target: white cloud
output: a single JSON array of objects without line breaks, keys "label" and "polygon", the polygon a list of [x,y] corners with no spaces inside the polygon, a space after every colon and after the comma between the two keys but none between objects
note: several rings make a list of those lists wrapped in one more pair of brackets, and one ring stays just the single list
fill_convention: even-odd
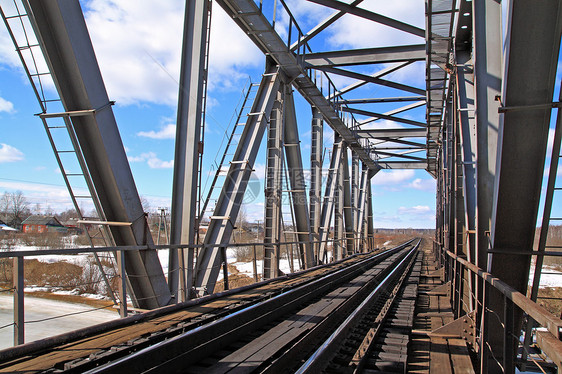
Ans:
[{"label": "white cloud", "polygon": [[0,163],[4,163],[20,161],[24,159],[24,155],[21,151],[14,147],[4,143],[0,143]]},{"label": "white cloud", "polygon": [[14,113],[14,107],[13,103],[1,97],[0,98],[0,112]]},{"label": "white cloud", "polygon": [[394,187],[399,184],[403,183],[409,180],[414,177],[414,170],[393,170],[389,171],[383,170],[377,173],[373,178],[373,184],[376,185],[392,186]]},{"label": "white cloud", "polygon": [[417,190],[428,191],[435,191],[436,185],[435,180],[431,179],[426,179],[416,178],[408,185],[409,187]]},{"label": "white cloud", "polygon": [[398,210],[399,215],[400,214],[413,215],[419,216],[420,215],[425,215],[433,213],[433,212],[429,206],[423,206],[419,205],[421,206],[407,207],[399,207]]},{"label": "white cloud", "polygon": [[[184,2],[176,1],[157,3],[148,1],[120,0],[91,0],[84,7],[86,20],[107,89],[110,97],[120,104],[133,104],[141,102],[150,102],[176,106],[178,89],[182,43],[184,10]],[[253,67],[263,64],[262,54],[218,5],[213,8],[213,14],[210,49],[209,90],[221,87],[238,88],[237,81],[247,77],[240,70],[245,67]]]},{"label": "white cloud", "polygon": [[173,166],[173,160],[168,161],[164,161],[158,158],[154,152],[147,152],[137,156],[128,156],[129,162],[146,162],[149,167],[153,169],[157,169],[172,168]]},{"label": "white cloud", "polygon": [[169,124],[164,126],[158,131],[148,131],[146,132],[142,131],[137,133],[138,136],[150,138],[155,139],[174,139],[176,134],[176,125],[174,124]]}]

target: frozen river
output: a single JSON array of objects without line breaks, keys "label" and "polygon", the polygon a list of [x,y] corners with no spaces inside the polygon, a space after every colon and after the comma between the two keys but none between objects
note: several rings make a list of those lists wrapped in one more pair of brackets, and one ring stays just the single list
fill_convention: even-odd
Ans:
[{"label": "frozen river", "polygon": [[[101,309],[97,310],[94,308],[83,304],[69,303],[33,297],[25,294],[25,342],[29,342],[40,339],[119,318],[118,312],[110,308],[109,310]],[[0,326],[11,324],[13,320],[13,297],[10,295],[0,295]],[[0,349],[11,347],[13,343],[13,326],[11,326],[0,329]],[[49,318],[84,311],[90,311],[88,312],[52,319]],[[31,321],[49,319],[41,322],[31,322]]]}]

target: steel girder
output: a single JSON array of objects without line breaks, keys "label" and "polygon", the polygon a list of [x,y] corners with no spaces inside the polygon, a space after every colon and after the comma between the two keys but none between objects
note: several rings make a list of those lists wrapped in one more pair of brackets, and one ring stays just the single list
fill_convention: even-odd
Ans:
[{"label": "steel girder", "polygon": [[[176,132],[171,214],[170,243],[174,245],[181,244],[195,245],[198,214],[197,209],[198,194],[199,156],[202,151],[201,136],[201,126],[203,106],[204,85],[206,77],[205,64],[210,1],[206,0],[201,1],[191,0],[186,2],[181,68],[180,75]],[[176,296],[176,301],[182,301],[189,297],[188,292],[192,287],[193,283],[194,248],[179,251],[182,255],[180,260],[177,249],[170,249],[168,269],[168,282],[171,294]]]},{"label": "steel girder", "polygon": [[330,260],[327,258],[327,242],[330,230],[330,224],[334,207],[335,198],[334,198],[338,183],[339,169],[341,165],[342,149],[342,140],[338,137],[338,141],[334,140],[332,153],[323,201],[320,226],[320,240],[319,251],[317,255],[317,263],[325,263]]},{"label": "steel girder", "polygon": [[426,57],[425,44],[400,46],[376,48],[372,48],[352,50],[345,50],[325,52],[311,53],[305,55],[304,60],[305,66],[319,69],[323,67],[328,67],[353,65],[404,62],[423,61]]},{"label": "steel girder", "polygon": [[[494,187],[491,232],[491,244],[495,251],[532,251],[546,153],[552,102],[559,54],[562,29],[562,4],[557,0],[536,2],[515,1],[509,3],[508,11],[501,102],[502,107],[499,127],[496,177]],[[531,256],[514,256],[507,254],[493,253],[488,266],[492,274],[522,293],[526,293]],[[493,354],[497,357],[504,357],[501,348],[502,327],[492,316],[489,320],[489,336]],[[501,310],[500,300],[491,293],[490,298],[490,307],[495,314]],[[522,319],[521,312],[514,315],[515,326],[514,331],[520,331]],[[492,359],[488,371],[500,371]],[[532,105],[539,105],[538,109],[528,107]]]},{"label": "steel girder", "polygon": [[354,253],[355,250],[354,245],[355,242],[354,237],[353,212],[353,208],[351,194],[351,185],[349,167],[349,162],[347,145],[344,142],[344,147],[342,155],[343,179],[343,195],[345,231],[346,241],[346,255],[350,255]]},{"label": "steel girder", "polygon": [[277,98],[273,106],[267,130],[267,151],[266,170],[265,193],[264,244],[263,279],[275,278],[279,276],[280,243],[282,217],[281,206],[283,158],[283,135],[284,129],[283,88],[277,94]]},{"label": "steel girder", "polygon": [[[358,212],[356,224],[356,230],[358,233],[360,240],[361,246],[366,237],[365,233],[366,231],[366,220],[368,212],[366,212],[367,204],[367,198],[368,194],[367,189],[370,182],[369,174],[369,170],[363,166],[360,182],[359,188],[358,203]],[[367,250],[363,247],[363,251]]]},{"label": "steel girder", "polygon": [[[476,265],[476,221],[477,189],[476,178],[477,134],[475,120],[474,81],[472,61],[468,52],[464,51],[456,51],[457,60],[456,103],[457,109],[459,130],[458,135],[461,148],[462,174],[463,174],[462,183],[464,202],[464,220],[466,227],[467,241],[466,239],[467,248],[466,253],[468,261]],[[473,289],[475,278],[470,276],[469,281],[469,289]],[[470,299],[470,310],[474,310],[474,301],[472,297]]]},{"label": "steel girder", "polygon": [[358,230],[359,210],[360,167],[359,160],[357,156],[352,153],[352,158],[351,189],[352,220],[351,223],[353,228],[354,246],[353,250],[356,254],[359,250],[359,234]]},{"label": "steel girder", "polygon": [[294,100],[291,85],[283,84],[284,92],[285,126],[284,133],[285,141],[284,145],[287,162],[293,207],[295,214],[295,222],[297,230],[297,236],[299,243],[300,256],[305,259],[305,268],[313,267],[314,259],[314,254],[311,247],[310,240],[311,242],[310,218],[306,193],[306,186],[297,124]]},{"label": "steel girder", "polygon": [[251,174],[264,132],[267,121],[280,86],[278,67],[273,64],[269,63],[263,76],[253,105],[226,176],[225,182],[220,194],[204,240],[203,247],[199,254],[196,267],[195,282],[196,291],[199,295],[213,292],[220,269],[221,262],[227,260],[221,258],[219,246],[224,246],[228,245],[243,198],[246,187]]},{"label": "steel girder", "polygon": [[[152,245],[152,239],[149,234],[145,216],[129,165],[91,42],[80,5],[78,1],[32,0],[30,4],[35,22],[34,29],[53,77],[57,89],[67,112],[87,110],[94,110],[92,115],[71,117],[74,130],[81,148],[106,219],[112,221],[131,223],[131,226],[111,227],[111,232],[116,245]],[[171,300],[170,292],[156,252],[155,250],[125,251],[126,272],[132,289],[132,297],[136,306],[149,309],[167,305]]]},{"label": "steel girder", "polygon": [[[332,256],[335,261],[342,259],[345,256],[344,251],[345,244],[344,243],[344,169],[343,161],[344,163],[344,155],[347,151],[346,145],[342,142],[341,146],[342,148],[337,173],[337,178],[336,189],[334,195],[335,202],[334,205],[334,241],[332,249]],[[342,141],[337,136],[334,141],[338,142]]]},{"label": "steel girder", "polygon": [[248,36],[264,54],[275,61],[279,68],[288,78],[303,97],[322,114],[324,119],[344,140],[369,168],[374,170],[380,168],[371,157],[367,150],[335,110],[333,103],[326,97],[322,93],[308,73],[301,59],[296,56],[281,38],[261,11],[258,5],[252,0],[217,0],[217,2]]},{"label": "steel girder", "polygon": [[310,188],[309,192],[310,198],[310,223],[312,238],[316,242],[313,246],[313,253],[316,254],[319,250],[319,243],[320,238],[319,233],[322,205],[322,194],[321,190],[322,184],[322,165],[323,161],[322,157],[323,147],[323,123],[322,114],[314,107],[312,107],[311,140],[310,163],[310,169],[311,173],[310,180]]}]

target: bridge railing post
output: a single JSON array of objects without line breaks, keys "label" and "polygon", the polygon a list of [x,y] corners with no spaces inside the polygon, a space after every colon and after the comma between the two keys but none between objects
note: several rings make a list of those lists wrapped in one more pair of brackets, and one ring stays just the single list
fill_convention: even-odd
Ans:
[{"label": "bridge railing post", "polygon": [[16,256],[13,261],[13,278],[14,300],[13,308],[14,318],[14,346],[24,344],[24,335],[25,331],[24,326],[25,321],[24,320],[24,258],[21,256]]}]

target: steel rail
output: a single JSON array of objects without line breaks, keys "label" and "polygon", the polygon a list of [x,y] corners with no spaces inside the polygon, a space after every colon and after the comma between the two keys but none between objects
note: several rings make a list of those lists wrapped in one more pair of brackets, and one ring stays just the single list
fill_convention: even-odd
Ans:
[{"label": "steel rail", "polygon": [[310,373],[314,373],[322,370],[329,361],[330,356],[334,353],[349,332],[363,316],[383,290],[387,289],[392,280],[396,278],[403,268],[412,262],[414,253],[418,248],[421,241],[418,242],[399,263],[381,282],[355,310],[352,314],[349,315],[346,319],[320,346],[300,368],[295,372],[299,374]]},{"label": "steel rail", "polygon": [[[345,268],[338,270],[320,278],[249,306],[241,308],[233,313],[181,334],[141,349],[129,355],[90,369],[90,373],[102,372],[106,373],[135,372],[172,370],[192,364],[207,356],[211,352],[219,350],[239,338],[241,334],[257,329],[293,310],[307,301],[315,298],[327,292],[335,286],[360,274],[367,268],[380,261],[384,260],[406,248],[412,240],[397,247],[375,255]],[[86,367],[82,365],[81,372]]]}]

